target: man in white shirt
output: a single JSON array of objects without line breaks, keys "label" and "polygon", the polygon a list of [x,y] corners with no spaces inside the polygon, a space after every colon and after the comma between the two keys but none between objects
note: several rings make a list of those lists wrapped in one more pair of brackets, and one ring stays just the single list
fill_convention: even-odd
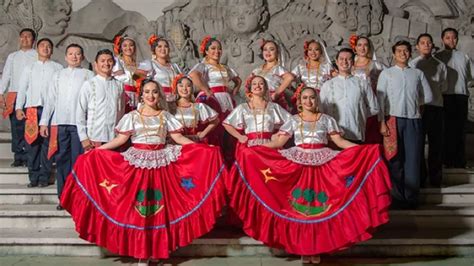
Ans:
[{"label": "man in white shirt", "polygon": [[[94,77],[94,73],[92,71],[82,68],[81,64],[84,59],[83,48],[79,45],[74,43],[67,46],[65,58],[68,67],[57,72],[53,75],[50,85],[45,106],[39,123],[41,136],[45,138],[50,138],[50,148],[48,154],[49,158],[57,151],[55,158],[57,171],[57,185],[58,197],[60,197],[66,180],[77,158],[83,151],[76,127],[76,112],[80,90],[84,82]],[[62,208],[59,204],[56,209],[61,210]],[[51,125],[50,130],[47,125]]]},{"label": "man in white shirt", "polygon": [[352,50],[348,48],[343,48],[337,53],[336,60],[336,64],[338,68],[338,76],[324,83],[320,92],[321,108],[321,112],[325,113],[335,118],[339,125],[343,128],[345,138],[358,143],[363,143],[365,139],[366,120],[370,116],[378,115],[379,111],[379,106],[376,98],[368,82],[352,75],[351,70],[353,64],[354,54]]},{"label": "man in white shirt", "polygon": [[99,146],[113,139],[115,135],[114,129],[116,124],[124,114],[125,98],[123,84],[112,77],[112,70],[114,63],[114,57],[112,52],[106,48],[97,53],[94,66],[97,75],[83,84],[79,96],[79,100],[76,112],[76,122],[78,133],[83,149],[87,151]]},{"label": "man in white shirt", "polygon": [[[15,107],[16,111],[16,118],[19,120],[25,120],[25,130],[24,135],[26,143],[27,158],[27,162],[30,182],[27,187],[34,187],[38,186],[43,187],[48,186],[49,178],[51,174],[51,162],[47,157],[49,142],[48,138],[39,137],[39,121],[41,117],[46,96],[47,95],[53,74],[63,68],[60,64],[50,60],[53,50],[53,44],[50,39],[44,38],[37,42],[38,59],[37,61],[25,67],[21,78]],[[26,109],[26,114],[23,110]]]},{"label": "man in white shirt", "polygon": [[26,66],[36,61],[38,56],[36,51],[33,47],[36,37],[36,33],[31,29],[25,28],[20,31],[19,44],[20,42],[20,50],[12,53],[8,56],[3,70],[2,79],[0,86],[0,105],[3,109],[3,117],[5,118],[9,117],[10,121],[11,133],[12,138],[11,149],[14,154],[14,161],[11,165],[12,167],[25,166],[27,161],[26,148],[24,137],[24,129],[25,123],[16,119],[15,110],[16,97],[18,91],[21,74]]},{"label": "man in white shirt", "polygon": [[[377,86],[377,95],[381,109],[381,133],[384,137],[388,137],[392,134],[396,134],[397,153],[388,163],[393,185],[392,193],[394,206],[405,208],[416,208],[418,203],[418,196],[420,185],[421,163],[423,140],[423,129],[421,115],[422,105],[431,103],[433,98],[430,86],[422,71],[408,66],[408,61],[411,55],[411,45],[405,41],[400,41],[394,44],[392,49],[395,65],[381,72]],[[385,119],[393,116],[396,120],[396,128],[393,133],[387,126]]]},{"label": "man in white shirt", "polygon": [[465,125],[467,121],[469,92],[468,87],[468,83],[473,80],[474,73],[474,69],[472,61],[466,54],[456,49],[458,38],[458,31],[452,28],[447,28],[442,31],[442,39],[445,49],[434,55],[447,65],[448,75],[447,74],[448,86],[447,91],[444,92],[444,115],[445,123],[444,146],[444,162],[447,167],[463,168],[466,167],[465,148]]},{"label": "man in white shirt", "polygon": [[[443,147],[443,122],[444,118],[443,113],[443,94],[447,89],[447,68],[445,64],[432,55],[433,46],[433,40],[430,34],[425,33],[418,36],[416,47],[420,55],[414,59],[409,63],[410,67],[417,68],[423,72],[429,83],[433,94],[433,101],[429,104],[425,105],[422,117],[424,134],[423,135],[423,140],[427,135],[429,148],[428,153],[428,159],[427,166],[424,162],[425,155],[422,158],[422,176],[421,185],[424,185],[428,176],[430,185],[434,187],[440,187],[442,179]],[[424,155],[424,148],[422,150]]]}]

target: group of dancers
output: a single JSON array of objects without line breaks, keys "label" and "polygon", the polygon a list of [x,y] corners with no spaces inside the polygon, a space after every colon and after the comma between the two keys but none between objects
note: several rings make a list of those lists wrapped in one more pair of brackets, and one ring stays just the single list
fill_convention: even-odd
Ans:
[{"label": "group of dancers", "polygon": [[[401,207],[416,207],[421,173],[423,133],[422,108],[426,115],[432,102],[446,92],[448,78],[445,65],[437,58],[440,68],[424,61],[432,59],[433,40],[429,34],[421,34],[417,41],[420,57],[410,67],[411,45],[405,41],[394,43],[393,50],[395,65],[389,68],[375,60],[369,38],[356,36],[351,39],[352,48],[342,48],[336,55],[334,67],[321,41],[308,40],[303,47],[304,61],[290,72],[280,63],[279,46],[275,40],[263,40],[260,53],[265,63],[243,81],[235,70],[221,63],[222,43],[209,35],[202,40],[199,51],[203,59],[186,74],[170,60],[170,46],[167,39],[153,35],[148,41],[154,58],[138,63],[135,54],[135,40],[119,34],[114,40],[114,52],[106,49],[97,52],[93,72],[81,67],[85,53],[80,45],[70,44],[66,50],[67,69],[50,60],[54,44],[48,39],[37,40],[37,51],[32,50],[37,35],[30,28],[20,31],[21,49],[8,57],[2,79],[5,107],[4,116],[10,116],[15,156],[14,167],[27,161],[31,187],[47,186],[53,154],[56,161],[59,210],[66,209],[71,215],[81,238],[106,248],[116,254],[138,258],[144,265],[151,259],[166,259],[174,250],[185,246],[211,230],[227,204],[230,223],[241,226],[245,233],[271,247],[283,249],[290,253],[301,255],[304,263],[320,263],[319,255],[338,251],[370,238],[375,227],[388,222],[388,209],[393,199]],[[446,63],[464,67],[465,87],[471,76],[470,60],[445,42],[446,50],[452,53]],[[246,101],[236,106],[235,96],[240,93],[242,83]],[[457,31],[449,28],[443,31],[443,42],[447,35],[457,40]],[[439,157],[428,161],[430,171],[441,171],[432,165]],[[432,47],[424,55],[422,49],[427,42]],[[432,185],[442,181],[433,173]],[[439,121],[432,118],[429,122],[434,129]],[[442,143],[434,142],[435,149],[441,149]]]}]

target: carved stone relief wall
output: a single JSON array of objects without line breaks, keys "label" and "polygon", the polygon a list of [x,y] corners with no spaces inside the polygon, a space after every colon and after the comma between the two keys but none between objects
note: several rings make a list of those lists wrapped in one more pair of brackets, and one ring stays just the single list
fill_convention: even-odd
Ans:
[{"label": "carved stone relief wall", "polygon": [[[0,70],[8,54],[17,49],[17,38],[19,30],[24,27],[34,28],[41,37],[50,37],[55,43],[55,59],[62,62],[65,47],[70,43],[75,42],[84,45],[88,61],[92,61],[97,50],[106,47],[111,48],[114,35],[121,31],[134,36],[138,43],[138,60],[151,57],[147,41],[148,36],[153,33],[167,37],[172,43],[172,60],[187,69],[200,60],[197,49],[201,39],[206,35],[216,36],[223,41],[224,51],[223,61],[233,67],[245,78],[253,68],[263,62],[259,56],[261,39],[274,39],[281,44],[282,52],[281,59],[286,67],[290,68],[302,59],[302,49],[304,40],[311,38],[319,39],[326,44],[329,55],[333,56],[338,49],[348,45],[348,39],[353,33],[369,36],[373,43],[378,60],[390,65],[392,59],[391,46],[396,40],[405,39],[414,43],[418,34],[427,32],[433,35],[437,47],[441,47],[440,36],[442,29],[449,26],[459,29],[459,48],[474,58],[474,1],[468,0],[289,0],[176,0],[150,21],[140,13],[123,9],[111,0],[93,0],[80,10],[72,11],[72,0],[0,0]],[[474,121],[474,105],[471,104],[470,120]]]}]

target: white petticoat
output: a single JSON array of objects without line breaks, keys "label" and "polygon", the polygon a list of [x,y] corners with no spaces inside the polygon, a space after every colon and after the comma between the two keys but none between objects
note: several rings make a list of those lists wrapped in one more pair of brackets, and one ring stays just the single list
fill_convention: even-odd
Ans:
[{"label": "white petticoat", "polygon": [[334,158],[339,152],[326,147],[317,149],[304,149],[300,147],[295,146],[288,149],[279,150],[280,154],[289,160],[299,164],[306,165],[317,166],[322,165],[328,162]]},{"label": "white petticoat", "polygon": [[166,145],[163,149],[153,150],[148,150],[138,149],[132,146],[126,151],[121,153],[125,160],[129,162],[129,164],[138,168],[148,168],[146,169],[158,168],[169,165],[172,162],[176,162],[181,154],[182,145]]}]

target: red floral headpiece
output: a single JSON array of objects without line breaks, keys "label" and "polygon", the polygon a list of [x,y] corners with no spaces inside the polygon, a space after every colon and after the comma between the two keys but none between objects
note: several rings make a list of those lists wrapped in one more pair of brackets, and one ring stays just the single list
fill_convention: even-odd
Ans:
[{"label": "red floral headpiece", "polygon": [[349,39],[349,44],[351,48],[355,51],[355,50],[359,36],[355,34],[352,34],[350,38]]},{"label": "red floral headpiece", "polygon": [[317,40],[311,39],[306,41],[305,40],[303,48],[304,52],[304,58],[307,59],[307,54],[309,49],[309,45],[312,43],[320,43],[316,41]]},{"label": "red floral headpiece", "polygon": [[113,47],[114,54],[119,55],[120,53],[120,47],[123,40],[123,37],[120,35],[116,35],[118,36],[115,36],[113,40],[114,48]]},{"label": "red floral headpiece", "polygon": [[142,82],[146,79],[144,78],[137,78],[139,79],[135,80],[135,86],[137,90],[137,95],[140,95],[140,93],[142,89]]},{"label": "red floral headpiece", "polygon": [[295,102],[299,101],[300,96],[303,89],[304,87],[305,89],[305,85],[304,83],[300,83],[292,97],[292,100]]},{"label": "red floral headpiece", "polygon": [[190,78],[184,74],[181,73],[181,74],[176,75],[173,80],[171,86],[172,92],[173,94],[177,94],[177,88],[179,81],[183,79],[183,78],[187,78],[188,79],[192,82]]},{"label": "red floral headpiece", "polygon": [[148,42],[148,43],[151,47],[152,46],[157,43],[160,39],[159,37],[154,34],[153,34],[149,37]]},{"label": "red floral headpiece", "polygon": [[199,50],[200,54],[204,56],[208,47],[210,44],[212,42],[218,40],[214,37],[212,37],[209,35],[207,36],[206,36],[202,39]]},{"label": "red floral headpiece", "polygon": [[252,73],[247,79],[246,78],[245,85],[244,84],[245,91],[246,93],[250,93],[251,89],[251,84],[254,78],[257,77],[256,75]]}]

